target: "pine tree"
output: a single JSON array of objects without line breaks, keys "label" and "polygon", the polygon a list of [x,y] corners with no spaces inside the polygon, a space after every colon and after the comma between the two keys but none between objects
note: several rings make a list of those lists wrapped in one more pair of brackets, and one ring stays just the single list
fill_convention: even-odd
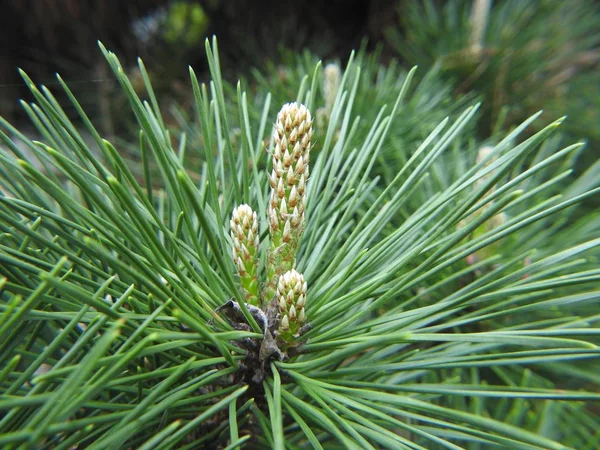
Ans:
[{"label": "pine tree", "polygon": [[[35,142],[1,119],[0,188],[0,444],[5,448],[279,448],[549,448],[595,448],[599,445],[598,390],[598,259],[600,216],[574,216],[578,203],[599,193],[600,174],[590,171],[572,182],[572,163],[582,144],[557,149],[553,135],[562,118],[525,135],[539,115],[532,116],[504,137],[480,142],[468,133],[478,105],[466,107],[452,119],[422,118],[422,128],[430,130],[419,144],[400,145],[396,137],[405,106],[433,94],[409,89],[415,70],[406,73],[399,87],[393,77],[378,80],[378,89],[395,94],[373,115],[369,88],[380,67],[361,67],[353,56],[342,69],[333,102],[330,89],[319,94],[324,72],[317,64],[295,97],[274,105],[252,103],[240,87],[235,98],[221,78],[216,40],[206,48],[213,80],[205,86],[190,72],[197,115],[189,130],[200,130],[194,146],[166,124],[146,76],[146,101],[137,96],[115,54],[102,49],[137,118],[143,177],[135,177],[116,145],[100,136],[64,82],[58,78],[84,128],[79,131],[51,92],[23,76],[36,101],[23,105],[43,138]],[[308,118],[322,107],[324,112],[305,149],[295,155],[291,132],[295,124],[308,134]],[[310,171],[303,194],[295,183],[309,159],[302,153],[310,148]],[[203,162],[199,178],[187,170],[187,160],[194,152]],[[283,107],[290,113],[291,129],[280,128],[276,115]],[[274,296],[264,295],[275,276]],[[269,218],[277,205],[277,224]]]}]

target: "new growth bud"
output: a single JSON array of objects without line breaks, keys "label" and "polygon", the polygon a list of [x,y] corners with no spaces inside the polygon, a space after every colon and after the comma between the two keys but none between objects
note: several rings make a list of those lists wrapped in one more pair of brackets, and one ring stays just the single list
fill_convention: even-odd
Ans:
[{"label": "new growth bud", "polygon": [[294,268],[295,255],[300,237],[304,228],[306,197],[306,185],[309,174],[310,148],[313,131],[311,114],[305,106],[295,103],[289,103],[284,105],[278,114],[273,133],[274,146],[271,151],[273,168],[268,180],[272,189],[267,212],[271,241],[267,270],[267,291],[264,298],[270,299],[274,294],[279,275]]},{"label": "new growth bud", "polygon": [[[283,106],[278,114],[273,136],[274,140],[274,147],[272,153],[273,170],[269,178],[271,186],[276,194],[271,196],[270,208],[279,212],[278,218],[283,231],[283,225],[289,218],[287,204],[292,208],[297,206],[299,215],[304,217],[305,197],[305,190],[304,186],[308,177],[308,165],[310,157],[310,147],[313,130],[311,114],[305,106],[294,103],[290,103]],[[279,231],[277,228],[271,227],[271,235]],[[295,230],[299,234],[301,229]],[[302,178],[302,186],[299,185]]]},{"label": "new growth bud", "polygon": [[230,223],[231,235],[233,243],[232,257],[238,271],[247,302],[256,306],[260,303],[259,297],[258,266],[259,233],[257,215],[248,205],[243,204],[234,209]]},{"label": "new growth bud", "polygon": [[324,67],[323,88],[323,92],[325,99],[325,105],[327,112],[328,116],[330,116],[337,93],[338,92],[341,80],[341,71],[340,66],[334,63],[331,63]]},{"label": "new growth bud", "polygon": [[329,63],[323,70],[323,80],[322,89],[324,101],[324,106],[316,110],[316,122],[320,128],[326,128],[330,119],[337,94],[339,90],[342,76],[341,75],[341,70],[339,65],[334,63]]},{"label": "new growth bud", "polygon": [[302,274],[293,269],[280,276],[277,286],[275,302],[277,302],[281,319],[280,321],[279,334],[285,340],[289,340],[297,335],[300,328],[306,321],[305,309],[307,285]]}]

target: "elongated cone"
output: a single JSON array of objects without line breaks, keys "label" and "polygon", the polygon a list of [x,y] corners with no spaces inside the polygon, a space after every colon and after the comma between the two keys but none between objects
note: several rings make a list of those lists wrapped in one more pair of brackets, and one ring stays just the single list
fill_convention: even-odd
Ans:
[{"label": "elongated cone", "polygon": [[273,168],[269,178],[271,193],[267,211],[271,241],[267,266],[267,286],[266,299],[271,299],[275,292],[279,276],[294,267],[296,252],[299,240],[304,228],[306,197],[306,188],[309,175],[310,150],[313,131],[311,114],[305,106],[297,103],[288,103],[283,106],[278,114],[273,134],[272,164]]},{"label": "elongated cone", "polygon": [[233,243],[232,257],[238,271],[247,302],[254,305],[259,306],[258,259],[259,237],[257,214],[247,204],[243,204],[234,209],[230,223],[231,235]]},{"label": "elongated cone", "polygon": [[275,142],[272,154],[273,169],[269,181],[272,189],[268,213],[269,217],[274,216],[271,224],[271,235],[283,230],[286,222],[294,223],[292,219],[296,218],[296,226],[292,226],[290,232],[297,233],[301,231],[301,226],[304,219],[306,184],[309,174],[310,148],[313,131],[311,114],[305,106],[294,103],[290,103],[283,106],[278,115],[273,137]]}]

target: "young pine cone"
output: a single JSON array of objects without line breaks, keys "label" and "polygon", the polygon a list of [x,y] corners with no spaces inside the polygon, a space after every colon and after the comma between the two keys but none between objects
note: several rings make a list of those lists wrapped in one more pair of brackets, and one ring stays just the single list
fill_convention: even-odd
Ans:
[{"label": "young pine cone", "polygon": [[304,227],[306,196],[306,187],[309,175],[310,148],[313,131],[311,114],[305,106],[294,103],[284,104],[278,115],[274,130],[274,147],[272,153],[273,168],[269,180],[272,190],[267,212],[271,237],[271,246],[268,261],[268,289],[267,298],[271,298],[274,293],[279,275],[293,268],[298,242]]},{"label": "young pine cone", "polygon": [[305,311],[307,284],[302,274],[293,269],[280,276],[277,287],[275,300],[279,309],[281,320],[280,318],[279,335],[285,340],[289,340],[296,336],[299,330],[306,320]]},{"label": "young pine cone", "polygon": [[259,307],[258,259],[259,239],[259,235],[257,215],[248,205],[243,204],[234,209],[230,223],[232,242],[233,240],[233,249],[232,256],[240,277],[242,287],[246,298],[246,302]]}]

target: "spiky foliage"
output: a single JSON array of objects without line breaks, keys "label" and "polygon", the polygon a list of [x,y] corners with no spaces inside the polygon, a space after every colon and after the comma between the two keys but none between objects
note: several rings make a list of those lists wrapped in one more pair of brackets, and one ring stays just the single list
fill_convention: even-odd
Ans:
[{"label": "spiky foliage", "polygon": [[[395,110],[395,126],[388,130],[388,139],[384,142],[374,163],[373,175],[381,175],[386,182],[391,181],[414,151],[442,120],[449,116],[457,119],[462,110],[475,101],[475,95],[469,94],[457,98],[453,98],[451,85],[443,80],[438,68],[431,69],[408,88],[405,82],[409,72],[399,65],[398,60],[393,60],[387,65],[382,65],[381,46],[369,54],[364,46],[351,57],[349,63],[360,67],[360,71],[346,71],[343,64],[338,61],[330,62],[323,66],[315,55],[307,51],[300,55],[286,52],[282,57],[284,64],[268,64],[265,71],[254,70],[251,86],[255,86],[257,100],[277,105],[288,102],[291,97],[299,101],[310,91],[314,115],[314,141],[323,143],[328,138],[335,144],[339,132],[328,133],[330,121],[341,124],[341,119],[332,115],[340,114],[343,110],[334,110],[333,105],[339,101],[350,101],[343,96],[355,91],[352,101],[352,113],[363,120],[351,121],[352,132],[347,136],[349,146],[358,147],[363,144],[373,122],[379,120],[381,114],[389,114],[393,99],[397,98],[403,88],[410,90],[410,95],[406,96],[403,107]],[[341,82],[347,87],[347,92],[339,88]],[[473,124],[466,124],[469,129],[473,128]]]},{"label": "spiky foliage", "polygon": [[568,114],[571,120],[562,128],[573,136],[592,140],[594,151],[589,150],[588,164],[595,160],[600,142],[600,130],[597,125],[600,120],[600,31],[597,25],[600,18],[600,8],[593,0],[576,0],[569,2],[557,0],[511,0],[500,2],[485,0],[453,0],[445,2],[402,0],[398,2],[399,25],[386,31],[387,42],[410,64],[417,64],[421,67],[439,66],[445,74],[453,78],[458,92],[479,91],[485,98],[486,120],[480,123],[487,133],[500,124],[508,129],[542,108],[552,115]]},{"label": "spiky foliage", "polygon": [[[395,149],[394,132],[413,71],[407,75],[390,108],[365,123],[354,112],[358,103],[359,67],[351,61],[344,70],[323,140],[315,140],[303,235],[295,262],[307,285],[302,307],[310,329],[300,337],[303,343],[284,361],[255,307],[244,302],[232,257],[228,223],[236,205],[255,204],[262,234],[267,232],[268,173],[258,162],[268,156],[261,144],[276,119],[269,107],[249,104],[240,90],[237,106],[242,129],[234,147],[215,43],[207,49],[213,78],[210,90],[191,77],[203,142],[185,153],[185,138],[178,143],[166,129],[149,82],[146,102],[137,97],[114,54],[104,53],[128,97],[140,128],[140,148],[145,166],[154,157],[161,174],[162,190],[153,190],[150,178],[136,180],[113,145],[100,137],[71,95],[72,106],[79,112],[103,159],[98,159],[50,93],[25,78],[36,100],[31,107],[44,142],[32,142],[2,120],[0,223],[1,301],[0,442],[4,447],[97,448],[385,448],[598,448],[600,420],[593,402],[599,401],[598,279],[599,217],[568,218],[581,199],[598,194],[599,175],[592,171],[570,185],[566,184],[579,144],[556,150],[551,137],[560,119],[525,140],[519,138],[537,117],[532,117],[496,144],[486,157],[476,163],[479,148],[462,135],[478,109],[469,106],[455,121],[442,120],[418,146],[395,154],[410,155],[390,180],[380,184],[371,174],[384,149]],[[206,162],[197,184],[186,171],[186,153],[198,152]],[[311,111],[321,71],[297,97]],[[471,265],[466,258],[499,242],[494,253]],[[472,233],[499,213],[507,219],[481,234]],[[36,157],[28,162],[10,136],[18,136]],[[263,111],[258,122],[249,120],[255,108]],[[291,292],[285,279],[280,293]]]}]

